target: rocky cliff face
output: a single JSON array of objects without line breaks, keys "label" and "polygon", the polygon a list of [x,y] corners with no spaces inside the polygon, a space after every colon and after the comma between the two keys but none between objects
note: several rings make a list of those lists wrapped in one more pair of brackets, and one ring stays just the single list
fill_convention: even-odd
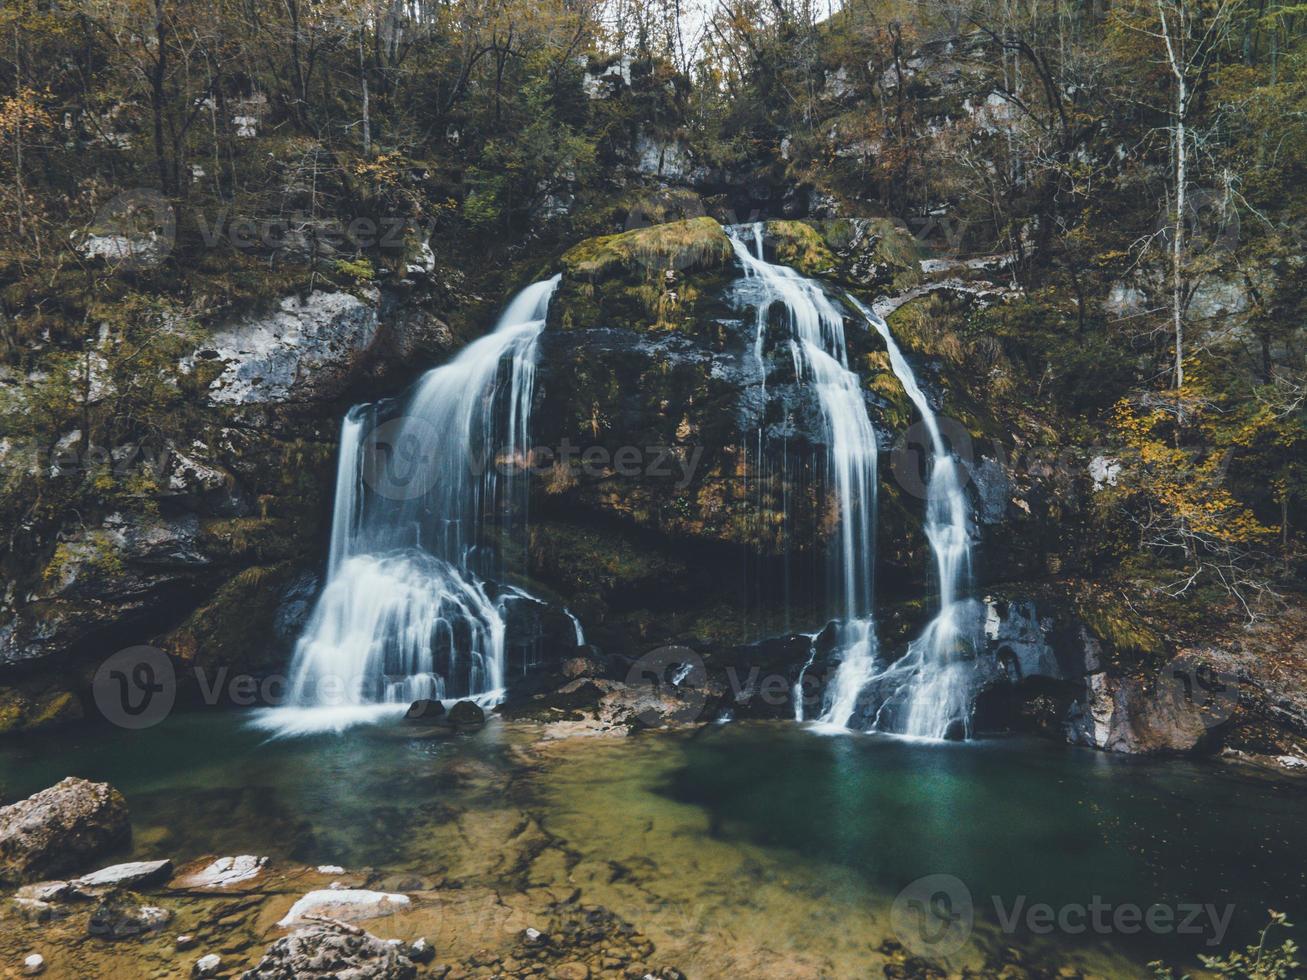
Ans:
[{"label": "rocky cliff face", "polygon": [[[727,683],[723,670],[761,665],[790,684],[829,671],[822,645],[796,632],[820,633],[827,620],[824,549],[836,525],[820,474],[826,436],[809,389],[798,383],[778,324],[756,328],[726,232],[713,217],[699,216],[582,242],[561,255],[563,279],[539,344],[529,535],[524,552],[506,556],[533,591],[580,614],[590,641],[629,663],[654,648],[682,644],[708,659],[723,714],[790,717],[793,703],[773,704]],[[13,669],[0,702],[0,730],[24,730],[76,719],[93,664],[121,646],[156,640],[181,660],[260,671],[283,663],[317,587],[316,569],[326,537],[337,423],[349,401],[388,390],[449,354],[454,332],[414,297],[410,289],[287,297],[273,312],[228,323],[199,342],[177,369],[202,383],[201,424],[189,445],[168,444],[150,505],[60,527],[20,591],[11,589],[0,631],[0,659]],[[1169,677],[1207,677],[1213,656],[1176,652],[1116,612],[1083,603],[1069,582],[1082,571],[1082,538],[1097,477],[1089,459],[1035,466],[987,447],[1058,444],[1060,421],[1027,393],[1038,386],[1021,339],[996,328],[990,310],[1022,299],[1003,284],[1003,257],[960,263],[921,259],[911,236],[883,219],[823,219],[766,223],[768,255],[826,283],[833,296],[850,289],[888,318],[964,461],[979,543],[975,698],[978,731],[1026,728],[1113,752],[1198,751],[1218,744],[1231,719],[1214,715],[1211,692],[1177,699]],[[923,625],[930,565],[922,523],[921,457],[910,441],[913,412],[876,334],[851,318],[845,333],[880,447],[878,572],[884,643],[901,645]],[[1284,697],[1267,696],[1266,711],[1294,714]]]},{"label": "rocky cliff face", "polygon": [[156,642],[182,660],[258,670],[281,664],[295,630],[275,627],[306,572],[313,570],[325,540],[338,422],[355,391],[393,388],[449,353],[455,343],[450,328],[424,304],[421,284],[408,279],[396,287],[360,294],[318,292],[285,298],[268,314],[247,316],[214,330],[173,366],[175,383],[195,385],[185,444],[172,439],[104,448],[84,445],[79,432],[70,434],[52,456],[28,446],[20,461],[39,479],[55,486],[105,478],[140,489],[103,514],[75,511],[36,526],[6,563],[11,584],[0,606],[0,731],[30,730],[80,717],[94,666],[119,648]]}]

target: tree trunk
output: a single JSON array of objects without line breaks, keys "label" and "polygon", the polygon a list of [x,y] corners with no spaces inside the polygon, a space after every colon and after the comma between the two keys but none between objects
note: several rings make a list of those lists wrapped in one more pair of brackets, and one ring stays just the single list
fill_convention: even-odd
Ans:
[{"label": "tree trunk", "polygon": [[1184,409],[1181,390],[1184,382],[1183,362],[1184,340],[1184,263],[1185,251],[1184,224],[1187,202],[1188,159],[1186,125],[1189,95],[1187,71],[1189,66],[1183,50],[1186,29],[1183,10],[1179,10],[1177,36],[1173,36],[1164,0],[1158,0],[1157,5],[1169,67],[1175,79],[1175,104],[1172,134],[1173,174],[1175,190],[1171,256],[1172,274],[1172,314],[1174,338],[1177,435],[1183,420]]},{"label": "tree trunk", "polygon": [[363,27],[360,26],[358,41],[359,64],[361,84],[362,104],[362,128],[363,150],[365,157],[371,156],[370,101],[368,79],[365,57],[364,32]]},{"label": "tree trunk", "polygon": [[157,47],[151,79],[151,96],[153,115],[153,133],[156,163],[162,191],[166,196],[170,191],[170,176],[166,156],[164,129],[165,82],[167,66],[166,57],[166,38],[164,24],[164,0],[155,0],[155,38]]}]

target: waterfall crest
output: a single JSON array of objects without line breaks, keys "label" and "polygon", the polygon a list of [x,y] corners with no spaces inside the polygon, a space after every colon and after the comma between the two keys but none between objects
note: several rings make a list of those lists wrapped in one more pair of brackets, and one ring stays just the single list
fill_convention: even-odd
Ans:
[{"label": "waterfall crest", "polygon": [[561,276],[528,286],[504,309],[494,331],[469,345],[449,363],[426,373],[415,386],[399,417],[383,421],[379,405],[355,406],[343,421],[327,582],[293,654],[287,708],[265,720],[268,727],[285,731],[304,730],[303,708],[326,708],[309,727],[340,728],[370,713],[406,706],[415,698],[472,697],[490,704],[502,697],[505,671],[506,604],[528,596],[514,588],[491,590],[485,579],[497,571],[497,555],[483,546],[482,532],[492,520],[505,527],[525,510],[525,481],[516,475],[528,452],[538,339]]}]

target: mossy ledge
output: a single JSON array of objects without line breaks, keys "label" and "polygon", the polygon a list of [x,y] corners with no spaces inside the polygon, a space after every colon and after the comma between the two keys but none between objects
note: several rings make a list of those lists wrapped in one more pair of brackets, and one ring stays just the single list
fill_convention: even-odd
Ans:
[{"label": "mossy ledge", "polygon": [[766,236],[775,253],[775,261],[791,267],[803,275],[811,277],[831,277],[835,272],[839,263],[818,230],[806,222],[794,220],[771,220],[766,223]]},{"label": "mossy ledge", "polygon": [[617,234],[585,240],[563,254],[562,262],[566,275],[596,282],[643,268],[660,275],[666,268],[682,271],[704,271],[720,268],[731,261],[733,254],[732,246],[720,224],[710,217],[700,217],[635,229]]}]

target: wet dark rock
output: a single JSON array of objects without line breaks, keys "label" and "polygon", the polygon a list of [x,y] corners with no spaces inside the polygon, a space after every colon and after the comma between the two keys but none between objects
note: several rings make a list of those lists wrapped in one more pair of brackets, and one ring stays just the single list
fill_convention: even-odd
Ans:
[{"label": "wet dark rock", "polygon": [[413,962],[423,965],[431,963],[435,956],[435,948],[424,938],[420,938],[409,945],[407,955]]},{"label": "wet dark rock", "polygon": [[412,703],[404,715],[404,722],[411,724],[427,725],[440,723],[446,721],[446,709],[441,701],[432,699],[421,699]]},{"label": "wet dark rock", "polygon": [[485,714],[482,708],[472,701],[462,700],[449,709],[447,717],[449,723],[461,730],[477,730],[485,725]]},{"label": "wet dark rock", "polygon": [[126,803],[119,792],[107,784],[71,777],[26,799],[0,809],[0,881],[14,884],[39,880],[64,872],[78,870],[91,860],[124,845],[130,840],[131,830]]},{"label": "wet dark rock", "polygon": [[274,635],[281,645],[289,649],[301,633],[312,611],[320,585],[319,577],[314,573],[305,571],[291,579],[283,589],[273,623]]},{"label": "wet dark rock", "polygon": [[418,974],[415,965],[399,945],[381,940],[359,928],[344,923],[327,920],[299,929],[272,944],[258,965],[242,975],[243,980],[310,980],[316,978],[356,977],[362,980],[409,980]]}]

